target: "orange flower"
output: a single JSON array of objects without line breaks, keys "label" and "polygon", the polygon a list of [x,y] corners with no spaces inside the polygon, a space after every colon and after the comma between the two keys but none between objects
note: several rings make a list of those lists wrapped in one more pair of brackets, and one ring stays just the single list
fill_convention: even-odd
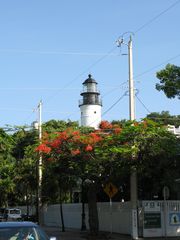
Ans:
[{"label": "orange flower", "polygon": [[78,149],[74,150],[71,150],[71,154],[74,156],[80,154],[80,150]]},{"label": "orange flower", "polygon": [[40,144],[36,149],[36,151],[47,153],[49,153],[51,150],[52,149],[45,144]]},{"label": "orange flower", "polygon": [[90,135],[92,138],[93,143],[94,143],[98,142],[102,140],[102,138],[95,133],[90,133]]},{"label": "orange flower", "polygon": [[79,135],[79,131],[75,131],[71,134],[74,135]]},{"label": "orange flower", "polygon": [[112,124],[107,121],[102,121],[100,124],[100,128],[103,129],[111,129],[112,128]]},{"label": "orange flower", "polygon": [[61,132],[57,133],[59,134],[58,138],[62,140],[66,140],[68,137],[67,132],[63,131],[65,132]]},{"label": "orange flower", "polygon": [[119,134],[120,133],[122,129],[120,128],[114,128],[114,132],[115,134]]},{"label": "orange flower", "polygon": [[61,142],[61,140],[60,139],[56,139],[54,141],[53,139],[53,143],[52,141],[50,145],[52,148],[58,148],[60,146]]},{"label": "orange flower", "polygon": [[93,147],[92,146],[88,144],[85,149],[85,151],[92,151],[93,149]]}]

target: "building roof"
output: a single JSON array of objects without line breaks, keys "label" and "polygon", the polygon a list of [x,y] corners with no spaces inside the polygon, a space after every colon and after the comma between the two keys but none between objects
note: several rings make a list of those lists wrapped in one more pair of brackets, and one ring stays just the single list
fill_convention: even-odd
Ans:
[{"label": "building roof", "polygon": [[96,83],[97,85],[97,82],[93,79],[91,74],[89,74],[87,79],[83,82],[83,86],[84,85],[88,83]]}]

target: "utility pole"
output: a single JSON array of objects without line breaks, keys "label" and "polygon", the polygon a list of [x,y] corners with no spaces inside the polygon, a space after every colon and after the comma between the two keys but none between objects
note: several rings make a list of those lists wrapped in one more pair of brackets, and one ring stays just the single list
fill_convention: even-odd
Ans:
[{"label": "utility pole", "polygon": [[[118,39],[117,43],[119,47],[123,44],[125,44],[128,48],[128,55],[129,75],[129,116],[131,121],[135,120],[135,98],[134,89],[133,70],[132,50],[132,37],[131,34],[128,43],[125,43],[123,37],[123,36],[119,39]],[[138,223],[137,202],[138,198],[137,193],[137,175],[136,168],[133,168],[131,171],[130,182],[130,190],[132,217],[132,229],[131,236],[132,234],[132,239],[138,239]],[[132,162],[133,160],[133,155],[132,157]]]},{"label": "utility pole", "polygon": [[[42,154],[40,151],[39,155],[38,166],[38,181],[37,196],[37,200],[38,216],[38,223],[41,224],[42,224]],[[38,107],[38,127],[39,135],[39,139],[40,145],[42,142],[42,101],[40,101]]]},{"label": "utility pole", "polygon": [[[132,217],[132,238],[134,239],[138,239],[138,225],[137,206],[137,198],[138,200],[137,193],[137,175],[136,168],[131,169],[130,184],[131,190],[130,188],[131,198]],[[130,35],[130,39],[128,43],[128,50],[129,68],[129,105],[130,119],[131,121],[135,120],[135,103],[134,98],[135,100],[134,89],[133,70],[132,51],[132,38]],[[133,160],[133,155],[132,157],[132,162]]]},{"label": "utility pole", "polygon": [[130,119],[131,121],[135,120],[135,110],[134,93],[134,88],[133,73],[133,69],[132,52],[132,38],[130,35],[130,39],[128,43],[128,54],[129,70],[129,111]]}]

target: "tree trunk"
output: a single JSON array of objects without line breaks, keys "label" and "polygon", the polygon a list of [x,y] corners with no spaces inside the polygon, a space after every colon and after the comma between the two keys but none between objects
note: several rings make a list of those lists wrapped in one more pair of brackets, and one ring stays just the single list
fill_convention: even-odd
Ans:
[{"label": "tree trunk", "polygon": [[98,235],[99,229],[99,223],[97,207],[96,196],[96,187],[94,183],[90,183],[92,184],[89,184],[88,193],[88,203],[89,217],[89,221],[90,233],[93,235]]},{"label": "tree trunk", "polygon": [[66,232],[65,231],[64,218],[63,213],[62,200],[62,196],[61,187],[59,192],[60,194],[60,212],[62,227],[62,232]]}]

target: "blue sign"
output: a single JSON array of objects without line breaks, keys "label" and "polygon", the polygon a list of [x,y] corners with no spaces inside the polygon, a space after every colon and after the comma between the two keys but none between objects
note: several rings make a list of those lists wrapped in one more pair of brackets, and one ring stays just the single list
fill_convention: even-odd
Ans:
[{"label": "blue sign", "polygon": [[169,216],[169,225],[173,226],[178,225],[180,225],[180,213],[178,212],[173,212],[175,213],[170,213]]}]

